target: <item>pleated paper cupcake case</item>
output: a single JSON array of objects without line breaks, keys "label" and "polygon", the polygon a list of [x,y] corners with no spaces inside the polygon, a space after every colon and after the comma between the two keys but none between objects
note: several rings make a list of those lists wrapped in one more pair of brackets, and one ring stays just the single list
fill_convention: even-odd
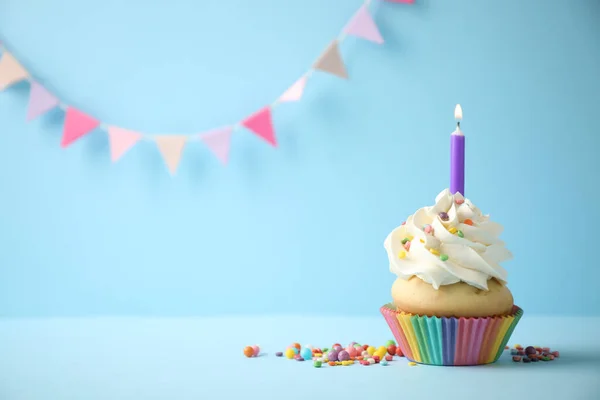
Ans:
[{"label": "pleated paper cupcake case", "polygon": [[421,316],[402,312],[397,312],[391,304],[384,305],[380,310],[405,356],[412,361],[425,364],[438,365],[471,365],[486,364],[494,362],[499,358],[523,313],[522,309],[514,305],[512,315],[498,317],[476,318],[454,318]]}]

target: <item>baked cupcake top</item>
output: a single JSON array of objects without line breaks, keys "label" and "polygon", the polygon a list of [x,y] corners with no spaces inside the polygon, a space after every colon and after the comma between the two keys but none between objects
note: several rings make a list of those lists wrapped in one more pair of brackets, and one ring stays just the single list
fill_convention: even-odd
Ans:
[{"label": "baked cupcake top", "polygon": [[384,244],[389,259],[391,272],[404,279],[416,276],[438,289],[442,285],[449,285],[462,281],[483,290],[488,290],[487,281],[493,277],[505,284],[508,274],[498,263],[511,259],[512,255],[499,238],[503,228],[500,224],[493,222],[468,200],[459,193],[452,195],[447,188],[436,197],[435,205],[419,209],[400,226],[393,230],[386,238]]}]

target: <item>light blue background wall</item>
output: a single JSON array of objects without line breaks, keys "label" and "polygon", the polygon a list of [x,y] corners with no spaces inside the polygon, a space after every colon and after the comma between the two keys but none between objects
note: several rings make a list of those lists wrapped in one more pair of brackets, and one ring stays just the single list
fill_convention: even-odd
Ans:
[{"label": "light blue background wall", "polygon": [[[417,1],[415,6],[382,4],[375,17],[387,42],[383,47],[350,39],[341,47],[352,79],[348,82],[320,74],[310,81],[303,102],[278,108],[273,116],[281,146],[276,151],[244,130],[234,135],[230,165],[223,169],[206,149],[196,144],[186,148],[177,178],[170,178],[153,144],[141,143],[116,165],[110,164],[106,134],[96,131],[66,150],[60,149],[60,116],[55,113],[26,124],[27,85],[0,94],[0,315],[8,316],[129,314],[150,315],[211,315],[229,313],[311,313],[374,314],[388,299],[392,280],[382,243],[388,232],[419,207],[429,204],[448,183],[448,145],[455,103],[460,102],[465,110],[464,129],[467,135],[467,195],[506,227],[504,237],[516,259],[506,265],[516,300],[528,313],[600,313],[600,259],[597,242],[600,157],[600,2],[596,0]],[[309,66],[362,2],[358,0],[85,1],[79,0],[1,0],[0,5],[0,36],[36,77],[67,101],[109,123],[150,132],[194,132],[233,122],[274,99]]]}]

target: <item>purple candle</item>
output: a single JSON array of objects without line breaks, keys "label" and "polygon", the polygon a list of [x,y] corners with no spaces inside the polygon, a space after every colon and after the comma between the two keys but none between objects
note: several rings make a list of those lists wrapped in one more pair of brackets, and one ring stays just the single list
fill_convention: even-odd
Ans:
[{"label": "purple candle", "polygon": [[465,196],[464,188],[465,166],[465,137],[460,129],[460,121],[462,118],[462,107],[457,103],[455,110],[455,118],[457,121],[457,129],[451,134],[450,153],[451,163],[450,186],[450,190],[452,194],[459,193]]}]

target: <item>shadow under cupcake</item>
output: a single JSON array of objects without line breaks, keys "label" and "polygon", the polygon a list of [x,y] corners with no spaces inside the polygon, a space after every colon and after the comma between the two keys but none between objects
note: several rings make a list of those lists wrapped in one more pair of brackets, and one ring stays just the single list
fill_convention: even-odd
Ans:
[{"label": "shadow under cupcake", "polygon": [[382,306],[380,310],[405,356],[412,361],[424,364],[449,366],[489,364],[495,362],[501,355],[523,313],[522,309],[514,304],[512,295],[506,284],[506,271],[498,264],[513,257],[499,238],[502,227],[485,216],[473,204],[458,193],[452,195],[447,189],[438,195],[434,206],[421,208],[404,223],[389,234],[384,243],[390,263],[390,271],[398,276],[392,287],[393,302]]}]

